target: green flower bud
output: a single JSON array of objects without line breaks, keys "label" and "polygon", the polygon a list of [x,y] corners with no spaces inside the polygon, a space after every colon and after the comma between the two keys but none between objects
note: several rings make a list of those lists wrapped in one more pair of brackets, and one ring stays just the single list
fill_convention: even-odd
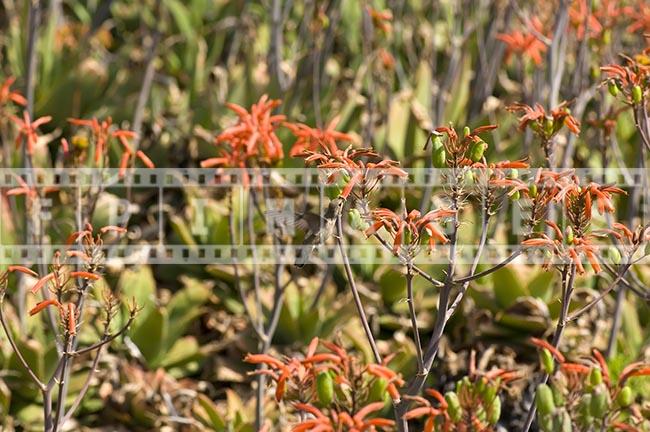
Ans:
[{"label": "green flower bud", "polygon": [[609,405],[608,396],[605,390],[598,386],[592,393],[591,401],[590,406],[590,412],[591,416],[599,419],[603,418],[609,409]]},{"label": "green flower bud", "polygon": [[589,377],[589,381],[591,385],[595,387],[602,383],[602,374],[600,369],[596,367],[593,367],[590,372]]},{"label": "green flower bud", "polygon": [[538,191],[537,186],[535,183],[532,183],[529,187],[529,196],[534,199],[537,195]]},{"label": "green flower bud", "polygon": [[554,121],[552,117],[546,117],[545,119],[544,126],[544,130],[547,135],[551,135],[554,131],[555,130],[555,126]]},{"label": "green flower bud", "polygon": [[479,162],[483,158],[484,152],[487,148],[487,144],[483,140],[476,142],[472,142],[469,149],[469,158],[474,162]]},{"label": "green flower bud", "polygon": [[555,407],[552,390],[547,384],[540,384],[537,389],[537,393],[536,404],[538,412],[543,416],[546,415],[550,415],[555,409]]},{"label": "green flower bud", "polygon": [[318,399],[322,405],[327,406],[331,404],[334,398],[334,385],[332,377],[329,372],[322,372],[317,375],[316,383]]},{"label": "green flower bud", "polygon": [[521,195],[519,190],[516,190],[513,194],[509,196],[512,201],[516,201],[520,199]]},{"label": "green flower bud", "polygon": [[465,173],[464,178],[466,185],[470,185],[473,184],[475,179],[474,174],[471,170],[467,170]]},{"label": "green flower bud", "polygon": [[565,405],[565,399],[562,393],[561,389],[554,387],[552,388],[554,403],[556,407],[561,407]]},{"label": "green flower bud", "polygon": [[554,432],[554,430],[553,417],[549,415],[543,416],[539,416],[538,414],[538,423],[540,431],[545,432]]},{"label": "green flower bud", "polygon": [[496,396],[497,398],[498,385],[487,385],[485,389],[484,393],[482,396],[484,400],[488,401],[493,400]]},{"label": "green flower bud", "polygon": [[555,368],[555,365],[553,357],[550,351],[546,349],[542,349],[540,352],[540,362],[544,369],[547,374],[552,374]]},{"label": "green flower bud", "polygon": [[602,41],[605,46],[610,45],[611,41],[611,29],[605,29],[602,33]]},{"label": "green flower bud", "polygon": [[519,174],[517,169],[513,168],[510,172],[510,178],[515,179],[517,179]]},{"label": "green flower bud", "polygon": [[586,421],[591,417],[591,408],[590,410],[592,395],[588,393],[583,394],[578,407],[578,411],[581,417]]},{"label": "green flower bud", "polygon": [[453,392],[447,392],[444,396],[446,401],[448,405],[448,409],[447,410],[450,416],[453,421],[457,422],[461,420],[463,414],[461,405],[457,395]]},{"label": "green flower bud", "polygon": [[569,244],[573,244],[574,240],[574,235],[573,230],[571,226],[567,226],[565,230],[565,235],[566,243]]},{"label": "green flower bud", "polygon": [[348,216],[350,225],[353,229],[361,231],[365,231],[369,226],[368,222],[363,219],[358,209],[354,208],[349,211]]},{"label": "green flower bud", "polygon": [[634,400],[633,392],[629,386],[624,386],[620,391],[617,396],[616,401],[619,406],[623,408],[630,406]]},{"label": "green flower bud", "polygon": [[432,163],[435,168],[444,168],[447,166],[446,159],[446,154],[445,147],[441,146],[437,148],[434,148],[432,155]]},{"label": "green flower bud", "polygon": [[608,90],[610,94],[614,97],[618,97],[616,96],[618,95],[620,90],[617,84],[614,80],[609,80],[608,85]]},{"label": "green flower bud", "polygon": [[638,104],[640,104],[642,100],[642,90],[640,86],[639,85],[635,85],[632,89],[632,97],[633,103]]},{"label": "green flower bud", "polygon": [[387,393],[386,389],[387,387],[387,380],[380,378],[376,378],[373,382],[370,388],[369,393],[369,399],[374,402],[380,401],[384,400]]},{"label": "green flower bud", "polygon": [[463,130],[463,136],[466,137],[470,135],[471,131],[469,127],[467,126],[465,126]]},{"label": "green flower bud", "polygon": [[489,424],[494,425],[497,423],[500,418],[501,412],[501,401],[498,396],[493,399],[491,404],[486,408],[487,420]]},{"label": "green flower bud", "polygon": [[561,415],[556,418],[556,425],[555,430],[559,432],[572,432],[572,419],[567,411],[563,411]]},{"label": "green flower bud", "polygon": [[618,248],[614,246],[610,246],[608,250],[608,255],[612,262],[612,263],[616,264],[620,264],[622,257],[620,252]]}]

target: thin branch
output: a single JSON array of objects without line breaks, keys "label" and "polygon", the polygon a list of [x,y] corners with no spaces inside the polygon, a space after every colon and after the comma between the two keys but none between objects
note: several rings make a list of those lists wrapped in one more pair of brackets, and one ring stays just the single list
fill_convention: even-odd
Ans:
[{"label": "thin branch", "polygon": [[31,378],[41,391],[45,392],[46,388],[45,384],[41,381],[31,367],[27,362],[16,344],[10,331],[6,323],[2,307],[5,293],[3,289],[0,293],[0,323],[15,354],[19,361],[23,367],[27,372]]},{"label": "thin branch", "polygon": [[504,267],[515,259],[525,251],[523,249],[519,249],[514,251],[511,255],[495,266],[481,272],[475,274],[471,274],[465,277],[453,280],[454,284],[461,284],[484,277]]},{"label": "thin branch", "polygon": [[74,413],[78,408],[83,400],[90,387],[93,378],[95,373],[96,373],[103,347],[99,347],[95,356],[92,363],[90,371],[89,371],[83,386],[65,415],[61,422],[61,427],[65,426],[65,425],[71,418]]},{"label": "thin branch", "polygon": [[417,319],[417,315],[414,302],[413,289],[413,285],[412,283],[413,279],[412,266],[409,262],[407,265],[407,272],[405,276],[407,288],[407,299],[412,328],[416,349],[416,353],[418,365],[418,373],[423,373],[424,369],[422,348]]},{"label": "thin branch", "polygon": [[611,283],[609,287],[605,290],[597,297],[574,313],[567,319],[568,322],[576,320],[581,315],[589,310],[598,303],[613,290],[614,290],[625,274],[631,265],[627,264],[621,268],[619,274]]},{"label": "thin branch", "polygon": [[77,357],[102,347],[103,346],[108,344],[126,332],[132,323],[135,318],[135,314],[132,314],[129,318],[125,326],[116,333],[90,346],[77,350],[73,351],[69,353],[71,357]]},{"label": "thin branch", "polygon": [[343,236],[344,235],[342,227],[341,214],[338,213],[336,222],[337,224],[337,232],[336,239],[343,261],[345,271],[352,293],[359,317],[368,341],[372,349],[374,358],[377,363],[381,363],[382,360],[373,335],[366,315],[363,306],[354,278],[349,261],[342,242]]}]

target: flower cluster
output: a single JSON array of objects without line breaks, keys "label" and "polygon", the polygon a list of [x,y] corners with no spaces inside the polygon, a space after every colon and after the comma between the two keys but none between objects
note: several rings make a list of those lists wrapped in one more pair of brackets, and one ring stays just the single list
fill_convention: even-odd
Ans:
[{"label": "flower cluster", "polygon": [[[474,163],[484,162],[484,152],[489,146],[479,135],[483,133],[497,128],[497,125],[484,125],[471,130],[467,126],[463,130],[463,137],[459,137],[458,132],[452,127],[439,127],[430,135],[430,139],[425,146],[427,148],[430,141],[432,145],[432,157],[433,165],[437,168],[456,168],[472,166]],[[444,141],[442,138],[443,135],[447,137]]]},{"label": "flower cluster", "polygon": [[540,104],[536,104],[534,107],[521,103],[512,104],[506,108],[507,110],[514,113],[524,113],[519,119],[519,129],[523,131],[528,127],[545,141],[549,140],[560,131],[563,126],[566,126],[569,131],[577,136],[580,132],[580,125],[578,120],[572,116],[567,106],[567,102],[564,102],[557,107],[553,109],[548,114]]},{"label": "flower cluster", "polygon": [[0,108],[12,102],[19,105],[23,106],[27,106],[27,101],[22,94],[16,91],[12,91],[11,88],[12,84],[16,81],[14,77],[7,77],[0,87]]},{"label": "flower cluster", "polygon": [[533,61],[536,66],[540,66],[543,61],[543,56],[547,49],[546,44],[540,39],[539,35],[543,33],[543,27],[541,21],[537,18],[533,18],[528,24],[534,31],[528,31],[514,30],[509,33],[499,33],[496,37],[507,45],[506,60],[510,58],[513,54],[519,54]]},{"label": "flower cluster", "polygon": [[313,128],[307,125],[299,123],[292,123],[284,122],[284,126],[290,130],[296,138],[296,140],[291,149],[290,154],[293,158],[302,156],[307,152],[318,152],[322,145],[332,154],[336,154],[339,149],[338,144],[339,141],[352,143],[357,140],[350,134],[337,131],[336,128],[340,117],[334,117],[327,125],[324,129]]},{"label": "flower cluster", "polygon": [[601,67],[601,71],[607,76],[607,81],[609,92],[615,97],[621,97],[625,103],[634,106],[643,106],[647,97],[647,93],[650,88],[650,65],[647,64],[650,59],[650,48],[647,48],[634,59],[627,57],[625,65],[612,64]]},{"label": "flower cluster", "polygon": [[423,419],[425,432],[441,431],[456,432],[472,430],[489,432],[493,430],[501,415],[501,400],[499,394],[506,384],[520,377],[517,373],[496,368],[488,372],[479,372],[472,368],[470,375],[457,382],[455,391],[449,391],[443,395],[435,389],[425,389],[426,394],[432,398],[433,402],[423,397],[417,396],[411,398],[419,405],[406,413],[404,417],[406,420]]},{"label": "flower cluster", "polygon": [[290,357],[279,359],[267,354],[248,354],[243,361],[253,364],[264,365],[269,369],[258,369],[253,373],[268,375],[276,385],[275,395],[277,400],[288,402],[297,413],[303,412],[311,414],[311,418],[299,420],[293,428],[294,432],[318,430],[319,431],[364,431],[393,427],[394,421],[379,417],[375,413],[383,409],[389,397],[395,401],[401,400],[398,388],[404,383],[400,376],[384,365],[372,364],[364,366],[358,358],[348,353],[339,345],[314,338],[309,345],[304,357]]},{"label": "flower cluster", "polygon": [[346,199],[355,191],[356,198],[365,199],[380,183],[383,179],[389,176],[400,178],[407,177],[407,173],[399,167],[399,163],[389,159],[384,159],[370,148],[353,149],[351,146],[344,150],[334,149],[321,144],[320,149],[315,151],[304,151],[303,156],[307,164],[314,164],[320,169],[324,170],[327,175],[327,182],[331,184],[342,180],[340,196]]},{"label": "flower cluster", "polygon": [[140,150],[134,151],[129,141],[137,136],[134,132],[113,127],[112,117],[106,119],[101,121],[97,118],[89,119],[68,119],[68,122],[73,125],[88,128],[90,132],[90,137],[83,133],[75,135],[71,140],[71,144],[64,138],[61,142],[64,152],[69,153],[72,146],[74,158],[78,163],[82,163],[86,161],[89,152],[92,148],[93,164],[97,167],[105,166],[105,161],[108,156],[110,141],[113,139],[117,140],[122,146],[122,153],[119,166],[119,172],[120,176],[124,175],[130,163],[136,158],[140,159],[143,164],[150,169],[155,167],[152,161]]},{"label": "flower cluster", "polygon": [[549,255],[570,260],[576,267],[578,274],[584,274],[585,270],[580,256],[585,256],[597,274],[601,269],[596,248],[593,242],[597,237],[590,229],[592,218],[592,208],[595,201],[599,213],[612,213],[614,209],[612,198],[614,194],[626,194],[622,189],[609,185],[600,185],[592,182],[582,188],[576,176],[570,172],[558,173],[544,170],[540,170],[535,182],[530,186],[521,186],[525,193],[533,199],[531,214],[532,224],[536,224],[545,212],[551,202],[562,202],[567,224],[563,230],[553,221],[545,220],[545,224],[553,231],[553,238],[545,233],[541,232],[533,232],[526,240],[522,241],[522,245],[532,247],[543,247]]},{"label": "flower cluster", "polygon": [[405,209],[402,215],[397,214],[391,210],[384,208],[378,208],[371,211],[373,223],[364,233],[368,237],[374,234],[383,227],[389,234],[393,241],[393,253],[398,254],[403,248],[405,257],[412,257],[418,252],[420,243],[426,233],[428,237],[428,244],[430,251],[434,249],[436,242],[444,244],[449,241],[445,234],[433,223],[448,217],[453,216],[456,212],[452,210],[444,209],[439,209],[433,210],[423,215],[419,211],[414,209],[407,213]]},{"label": "flower cluster", "polygon": [[15,144],[17,149],[20,147],[24,140],[26,147],[26,153],[31,156],[34,152],[34,148],[38,142],[39,135],[38,128],[43,125],[51,121],[52,117],[50,116],[41,117],[35,120],[32,120],[28,112],[24,110],[22,119],[16,116],[12,115],[11,118],[18,128],[18,133],[16,137]]},{"label": "flower cluster", "polygon": [[251,106],[250,112],[236,104],[228,103],[227,107],[238,115],[238,122],[227,128],[214,138],[220,155],[220,156],[204,160],[200,165],[205,168],[212,167],[246,168],[261,165],[269,165],[282,159],[284,155],[282,144],[276,134],[276,130],[285,121],[285,116],[272,114],[273,109],[280,105],[282,101],[269,99],[267,95],[263,95],[258,102]]},{"label": "flower cluster", "polygon": [[650,424],[644,417],[635,402],[635,389],[627,382],[634,377],[650,375],[650,365],[639,362],[630,364],[623,369],[616,380],[611,375],[605,359],[599,351],[594,349],[591,357],[575,362],[568,361],[562,353],[546,341],[533,338],[531,342],[540,349],[540,362],[543,368],[550,376],[550,383],[540,385],[537,389],[536,400],[538,424],[542,432],[548,432],[558,430],[591,430],[595,429],[629,431],[645,430]]}]

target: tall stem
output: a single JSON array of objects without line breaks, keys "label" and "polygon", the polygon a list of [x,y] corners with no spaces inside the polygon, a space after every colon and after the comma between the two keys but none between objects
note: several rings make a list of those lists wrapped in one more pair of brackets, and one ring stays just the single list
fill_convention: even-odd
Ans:
[{"label": "tall stem", "polygon": [[[574,264],[570,264],[567,270],[566,266],[562,272],[562,300],[560,313],[552,341],[551,343],[553,347],[558,348],[560,344],[562,335],[569,318],[568,315],[571,299],[574,288],[574,282],[576,271],[576,267]],[[526,418],[524,427],[521,432],[528,432],[534,420],[536,412],[536,395],[532,402]],[[536,387],[548,381],[549,375],[545,373],[541,380],[536,385]]]},{"label": "tall stem", "polygon": [[411,260],[409,259],[407,266],[406,280],[407,290],[407,298],[415,346],[416,346],[416,352],[418,367],[418,374],[422,374],[424,371],[423,356],[420,336],[418,327],[416,309],[415,310],[413,291],[413,277]]},{"label": "tall stem", "polygon": [[371,347],[373,354],[376,363],[381,363],[382,360],[380,355],[366,315],[363,306],[358,289],[356,285],[350,264],[343,243],[343,235],[344,235],[342,227],[341,214],[338,214],[336,222],[337,230],[336,240],[342,257],[345,271],[352,293],[357,311],[363,327],[367,339]]}]

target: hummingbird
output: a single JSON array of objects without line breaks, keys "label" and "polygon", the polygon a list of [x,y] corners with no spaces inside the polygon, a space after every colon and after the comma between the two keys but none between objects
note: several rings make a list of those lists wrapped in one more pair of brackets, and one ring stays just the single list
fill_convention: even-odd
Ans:
[{"label": "hummingbird", "polygon": [[295,214],[294,226],[305,233],[303,243],[302,255],[296,255],[296,260],[294,264],[297,267],[303,267],[309,260],[314,251],[318,245],[323,243],[334,234],[337,220],[342,211],[345,201],[341,196],[331,200],[322,215],[309,211]]}]

